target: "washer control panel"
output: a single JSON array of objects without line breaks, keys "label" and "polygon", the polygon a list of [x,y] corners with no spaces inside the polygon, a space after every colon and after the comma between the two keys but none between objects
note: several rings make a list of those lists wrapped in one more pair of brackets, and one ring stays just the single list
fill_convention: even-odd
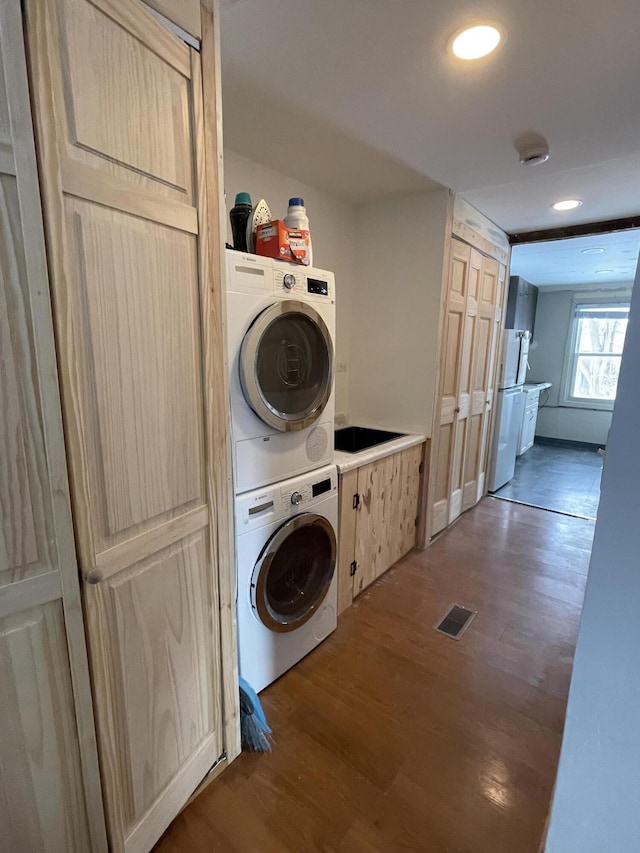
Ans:
[{"label": "washer control panel", "polygon": [[333,464],[286,481],[239,495],[236,499],[236,519],[237,531],[239,535],[267,523],[290,517],[301,512],[310,511],[314,505],[332,496],[337,495],[338,483],[337,469]]}]

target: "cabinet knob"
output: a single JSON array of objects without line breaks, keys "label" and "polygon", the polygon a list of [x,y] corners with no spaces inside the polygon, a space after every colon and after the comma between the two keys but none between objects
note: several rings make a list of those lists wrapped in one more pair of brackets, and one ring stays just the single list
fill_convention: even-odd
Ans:
[{"label": "cabinet knob", "polygon": [[460,407],[456,407],[454,410],[454,413],[458,414],[460,411]]}]

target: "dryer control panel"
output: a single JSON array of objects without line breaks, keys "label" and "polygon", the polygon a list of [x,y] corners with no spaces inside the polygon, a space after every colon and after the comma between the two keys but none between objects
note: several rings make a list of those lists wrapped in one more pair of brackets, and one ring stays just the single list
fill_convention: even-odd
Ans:
[{"label": "dryer control panel", "polygon": [[335,278],[332,272],[316,268],[302,266],[287,262],[232,250],[227,250],[227,292],[263,294],[296,298],[310,301],[329,302],[333,303],[335,298]]},{"label": "dryer control panel", "polygon": [[269,486],[239,495],[236,499],[236,518],[237,534],[240,535],[263,525],[274,521],[283,520],[300,513],[310,511],[319,503],[330,498],[337,498],[338,478],[337,468],[332,464],[306,474]]}]

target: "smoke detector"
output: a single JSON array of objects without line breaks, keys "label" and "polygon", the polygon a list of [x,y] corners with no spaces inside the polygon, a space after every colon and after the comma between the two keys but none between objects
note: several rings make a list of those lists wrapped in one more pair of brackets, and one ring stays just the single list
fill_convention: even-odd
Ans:
[{"label": "smoke detector", "polygon": [[515,140],[514,145],[519,155],[519,160],[521,164],[531,166],[537,166],[547,161],[550,157],[549,146],[545,138],[539,134],[531,132],[522,135]]}]

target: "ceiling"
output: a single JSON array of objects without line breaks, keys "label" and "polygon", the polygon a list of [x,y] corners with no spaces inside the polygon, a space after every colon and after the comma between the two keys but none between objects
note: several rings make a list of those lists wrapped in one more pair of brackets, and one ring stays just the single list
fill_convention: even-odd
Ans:
[{"label": "ceiling", "polygon": [[[222,67],[225,145],[237,152],[354,202],[445,185],[460,193],[507,232],[514,232],[640,214],[640,16],[634,0],[536,0],[465,0],[454,4],[445,0],[321,0],[222,0]],[[470,64],[449,56],[444,46],[451,34],[472,19],[497,20],[507,28],[507,40],[493,55]],[[531,130],[546,136],[552,158],[538,167],[520,166],[513,141]],[[559,214],[550,209],[551,203],[562,197],[579,197],[584,204],[576,210]]]},{"label": "ceiling", "polygon": [[602,286],[614,283],[632,283],[635,277],[640,245],[640,229],[560,240],[516,245],[512,250],[510,273],[521,276],[531,283],[543,287],[570,285]]}]

